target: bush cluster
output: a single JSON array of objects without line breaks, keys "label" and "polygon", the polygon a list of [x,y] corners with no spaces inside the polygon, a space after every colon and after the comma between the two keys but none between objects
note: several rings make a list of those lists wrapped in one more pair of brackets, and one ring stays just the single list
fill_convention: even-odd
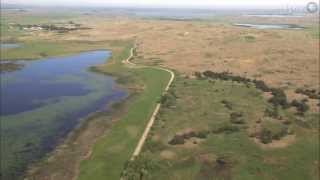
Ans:
[{"label": "bush cluster", "polygon": [[251,80],[250,79],[239,76],[235,76],[230,73],[226,72],[219,73],[210,71],[206,71],[202,73],[203,75],[204,76],[208,78],[224,80],[231,80],[231,81],[247,83],[251,82]]},{"label": "bush cluster", "polygon": [[286,95],[282,89],[276,88],[272,88],[268,87],[264,81],[260,80],[251,80],[251,79],[235,75],[230,74],[232,73],[224,72],[220,73],[209,71],[205,71],[201,74],[205,77],[214,79],[227,80],[235,81],[235,82],[248,84],[249,83],[253,83],[257,89],[258,89],[264,92],[271,92],[273,96],[269,101],[274,105],[277,106],[281,106],[284,108],[288,108],[289,106]]},{"label": "bush cluster", "polygon": [[305,115],[303,114],[309,110],[309,107],[305,100],[297,101],[299,100],[293,100],[290,105],[296,107],[297,110],[299,115]]},{"label": "bush cluster", "polygon": [[196,138],[203,139],[207,138],[207,135],[210,133],[207,131],[201,131],[197,132],[191,131],[192,132],[185,133],[181,135],[175,135],[168,143],[171,145],[176,145],[183,144],[186,142],[184,141],[194,137]]},{"label": "bush cluster", "polygon": [[234,133],[234,132],[238,132],[240,131],[239,127],[238,127],[234,125],[228,124],[224,124],[224,125],[213,130],[212,129],[212,133],[216,134],[223,133],[223,132],[227,134]]},{"label": "bush cluster", "polygon": [[272,135],[271,131],[266,128],[263,128],[260,132],[259,136],[260,140],[262,143],[267,144],[271,142],[272,142]]},{"label": "bush cluster", "polygon": [[224,105],[227,109],[232,110],[233,108],[233,106],[231,102],[226,100],[222,100],[221,103],[224,104]]},{"label": "bush cluster", "polygon": [[264,114],[266,116],[274,118],[278,118],[279,116],[279,110],[277,106],[273,106],[270,108],[266,108]]},{"label": "bush cluster", "polygon": [[284,126],[285,127],[280,127],[279,130],[272,130],[266,127],[262,128],[263,129],[259,132],[258,137],[262,143],[267,144],[272,142],[272,140],[280,140],[280,139],[288,134],[288,128]]},{"label": "bush cluster", "polygon": [[236,124],[244,124],[245,122],[245,120],[243,118],[243,114],[239,112],[234,112],[230,114],[230,122]]},{"label": "bush cluster", "polygon": [[314,89],[305,89],[299,88],[295,90],[296,93],[305,95],[309,97],[311,99],[320,99],[320,92],[318,92]]},{"label": "bush cluster", "polygon": [[162,96],[160,102],[163,106],[168,108],[172,106],[176,103],[176,100],[177,96],[171,91],[168,92]]},{"label": "bush cluster", "polygon": [[289,103],[288,103],[286,95],[282,89],[280,89],[272,88],[271,91],[273,96],[269,99],[269,102],[273,104],[275,106],[282,106],[283,108],[287,108],[289,107]]},{"label": "bush cluster", "polygon": [[127,161],[124,166],[124,168],[121,174],[121,179],[126,180],[137,180],[150,179],[150,172],[157,169],[161,168],[160,163],[154,160],[147,155],[142,154],[141,156],[135,157],[137,158],[133,161]]}]

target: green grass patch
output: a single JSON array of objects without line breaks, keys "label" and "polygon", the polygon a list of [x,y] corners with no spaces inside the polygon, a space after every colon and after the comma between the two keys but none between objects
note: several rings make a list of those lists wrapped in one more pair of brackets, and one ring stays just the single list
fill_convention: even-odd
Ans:
[{"label": "green grass patch", "polygon": [[[261,92],[253,85],[234,82],[227,80],[185,79],[181,77],[177,77],[172,89],[177,98],[173,106],[163,107],[160,112],[141,155],[141,159],[133,162],[127,166],[125,179],[167,179],[171,180],[180,179],[192,180],[197,179],[235,179],[239,180],[272,179],[306,179],[314,180],[318,178],[319,172],[318,165],[319,153],[318,121],[316,117],[320,114],[306,113],[305,117],[300,117],[286,109],[279,110],[283,119],[273,119],[264,115],[264,110],[272,105],[262,96]],[[291,129],[295,140],[280,148],[264,148],[250,137],[250,131],[264,128],[271,132],[271,138],[275,140],[282,139],[283,130]],[[196,132],[206,130],[210,132],[205,139],[193,138],[185,139],[183,144],[169,145],[170,140],[178,134],[192,131]],[[246,120],[244,124],[229,122],[232,116]],[[154,162],[157,168],[147,166],[143,163]],[[139,178],[135,174],[131,174],[132,166],[136,173],[140,171]],[[294,122],[286,125],[285,120]],[[230,115],[236,112],[242,115]],[[232,109],[225,103],[232,104]]]},{"label": "green grass patch", "polygon": [[56,56],[62,56],[71,55],[77,53],[92,50],[104,49],[111,46],[109,45],[114,43],[112,41],[98,42],[94,43],[86,41],[28,41],[24,42],[21,42],[21,47],[17,48],[7,49],[1,49],[1,60],[29,60],[38,59]]}]

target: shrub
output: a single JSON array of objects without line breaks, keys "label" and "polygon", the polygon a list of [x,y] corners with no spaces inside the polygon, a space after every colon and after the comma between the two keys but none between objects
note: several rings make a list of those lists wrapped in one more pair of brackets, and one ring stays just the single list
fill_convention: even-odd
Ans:
[{"label": "shrub", "polygon": [[245,120],[241,118],[237,118],[235,119],[230,119],[230,122],[236,124],[245,124]]},{"label": "shrub", "polygon": [[168,108],[174,105],[176,101],[176,97],[173,93],[167,92],[169,93],[164,94],[161,98],[160,102],[163,106]]},{"label": "shrub", "polygon": [[183,135],[184,139],[189,139],[196,136],[196,133],[192,131],[191,132],[183,134],[182,137]]},{"label": "shrub", "polygon": [[265,144],[267,144],[271,142],[272,142],[272,135],[271,131],[265,128],[263,128],[260,133],[259,137],[261,142]]},{"label": "shrub", "polygon": [[142,154],[141,156],[135,157],[137,158],[133,161],[127,161],[124,166],[124,169],[121,174],[121,179],[128,180],[149,179],[151,178],[149,172],[153,170],[161,168],[160,162],[153,160],[149,154]]},{"label": "shrub", "polygon": [[209,132],[207,131],[199,131],[201,132],[197,132],[195,135],[195,137],[202,139],[208,138],[207,137],[207,136]]},{"label": "shrub", "polygon": [[42,57],[47,57],[49,55],[47,53],[43,52],[42,52],[38,54]]},{"label": "shrub", "polygon": [[221,103],[224,104],[224,105],[227,109],[232,110],[233,108],[233,107],[232,103],[226,100],[222,100]]},{"label": "shrub", "polygon": [[245,122],[246,121],[242,118],[243,116],[243,114],[239,112],[234,112],[230,114],[230,122],[236,124],[244,124]]},{"label": "shrub", "polygon": [[273,106],[272,108],[266,108],[264,114],[265,116],[274,118],[278,118],[279,116],[279,111],[277,106]]},{"label": "shrub", "polygon": [[272,139],[274,139],[278,140],[287,135],[288,133],[288,128],[287,127],[283,127],[279,130],[281,131],[275,132],[277,133],[272,134]]},{"label": "shrub", "polygon": [[195,72],[194,74],[197,79],[202,79],[202,73],[200,72]]},{"label": "shrub", "polygon": [[247,42],[255,42],[256,38],[254,36],[250,35],[247,35],[244,37]]},{"label": "shrub", "polygon": [[186,143],[185,142],[184,137],[180,135],[176,135],[172,138],[174,139],[171,139],[168,143],[171,145],[178,145]]},{"label": "shrub", "polygon": [[305,115],[303,114],[309,110],[309,107],[307,103],[305,103],[307,102],[303,100],[299,102],[298,100],[294,100],[291,102],[291,106],[297,107],[296,108],[297,110],[299,115]]},{"label": "shrub", "polygon": [[320,99],[320,92],[318,92],[314,89],[305,89],[299,88],[295,90],[296,93],[305,95],[312,99]]},{"label": "shrub", "polygon": [[257,89],[259,89],[264,92],[270,92],[270,88],[263,82],[265,81],[259,80],[253,80],[253,82],[255,85]]},{"label": "shrub", "polygon": [[223,132],[227,134],[236,132],[240,131],[239,127],[235,126],[236,125],[232,125],[228,123],[227,124],[223,124],[223,125],[212,130],[212,133],[219,134],[217,133],[221,133]]},{"label": "shrub", "polygon": [[290,107],[289,106],[289,104],[288,104],[286,95],[282,89],[272,88],[271,90],[273,97],[270,98],[269,101],[271,103],[275,106],[279,106],[279,105],[283,107],[284,108]]}]

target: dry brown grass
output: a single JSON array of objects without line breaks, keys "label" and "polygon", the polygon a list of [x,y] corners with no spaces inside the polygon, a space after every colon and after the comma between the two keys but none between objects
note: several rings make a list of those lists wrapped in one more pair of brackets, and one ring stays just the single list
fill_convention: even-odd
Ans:
[{"label": "dry brown grass", "polygon": [[[313,38],[307,30],[260,30],[235,27],[230,24],[224,24],[212,22],[193,22],[145,20],[125,18],[108,18],[90,17],[89,19],[83,18],[81,22],[93,28],[94,30],[80,31],[62,36],[54,35],[57,38],[61,38],[69,40],[84,40],[97,41],[113,39],[130,39],[135,38],[138,45],[138,54],[142,56],[135,61],[142,63],[152,63],[157,61],[184,74],[190,75],[196,71],[211,70],[220,72],[227,71],[237,74],[264,80],[271,85],[287,87],[308,87],[319,88],[318,83],[319,61],[319,39]],[[279,23],[278,18],[265,18],[261,19],[252,17],[239,17],[234,19],[229,18],[228,21],[241,22]],[[288,18],[281,21],[283,23],[297,23],[309,25],[313,23],[315,17],[309,17],[305,18]],[[256,39],[252,42],[246,42],[245,36],[252,36]],[[45,36],[51,38],[51,36]]]},{"label": "dry brown grass", "polygon": [[[132,18],[118,17],[101,17],[92,16],[79,18],[77,21],[94,29],[78,31],[61,35],[49,33],[37,33],[37,36],[46,39],[76,40],[97,41],[120,39],[135,39],[138,46],[137,50],[140,57],[135,59],[136,62],[148,64],[159,63],[183,74],[190,75],[197,71],[210,70],[220,72],[227,71],[240,75],[263,80],[272,86],[294,89],[298,87],[314,88],[319,89],[319,39],[313,37],[309,31],[305,30],[261,30],[236,27],[229,23],[220,23],[213,21],[198,22],[194,21],[185,21],[145,20]],[[282,23],[292,24],[296,23],[308,26],[315,26],[317,18],[312,16],[303,18],[286,18],[282,19],[276,18],[236,17],[225,17],[226,22]],[[255,38],[254,41],[246,41],[246,36],[251,36]],[[31,36],[25,38],[33,38]]]}]

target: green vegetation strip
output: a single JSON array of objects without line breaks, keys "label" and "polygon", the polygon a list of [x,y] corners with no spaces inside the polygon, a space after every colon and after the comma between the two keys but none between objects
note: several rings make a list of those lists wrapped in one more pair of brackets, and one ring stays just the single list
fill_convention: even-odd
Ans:
[{"label": "green vegetation strip", "polygon": [[112,127],[95,145],[92,151],[91,157],[88,159],[81,162],[80,169],[79,180],[86,180],[91,179],[100,180],[109,179],[107,180],[119,179],[124,166],[131,156],[138,141],[142,134],[146,124],[148,121],[156,105],[170,78],[170,74],[169,73],[159,69],[145,68],[141,68],[130,69],[124,66],[120,61],[129,56],[130,46],[127,46],[123,52],[118,57],[114,57],[110,63],[106,66],[99,67],[95,70],[113,74],[119,77],[118,82],[125,83],[139,84],[140,92],[131,98],[127,106],[127,111],[123,117],[114,123]]}]

